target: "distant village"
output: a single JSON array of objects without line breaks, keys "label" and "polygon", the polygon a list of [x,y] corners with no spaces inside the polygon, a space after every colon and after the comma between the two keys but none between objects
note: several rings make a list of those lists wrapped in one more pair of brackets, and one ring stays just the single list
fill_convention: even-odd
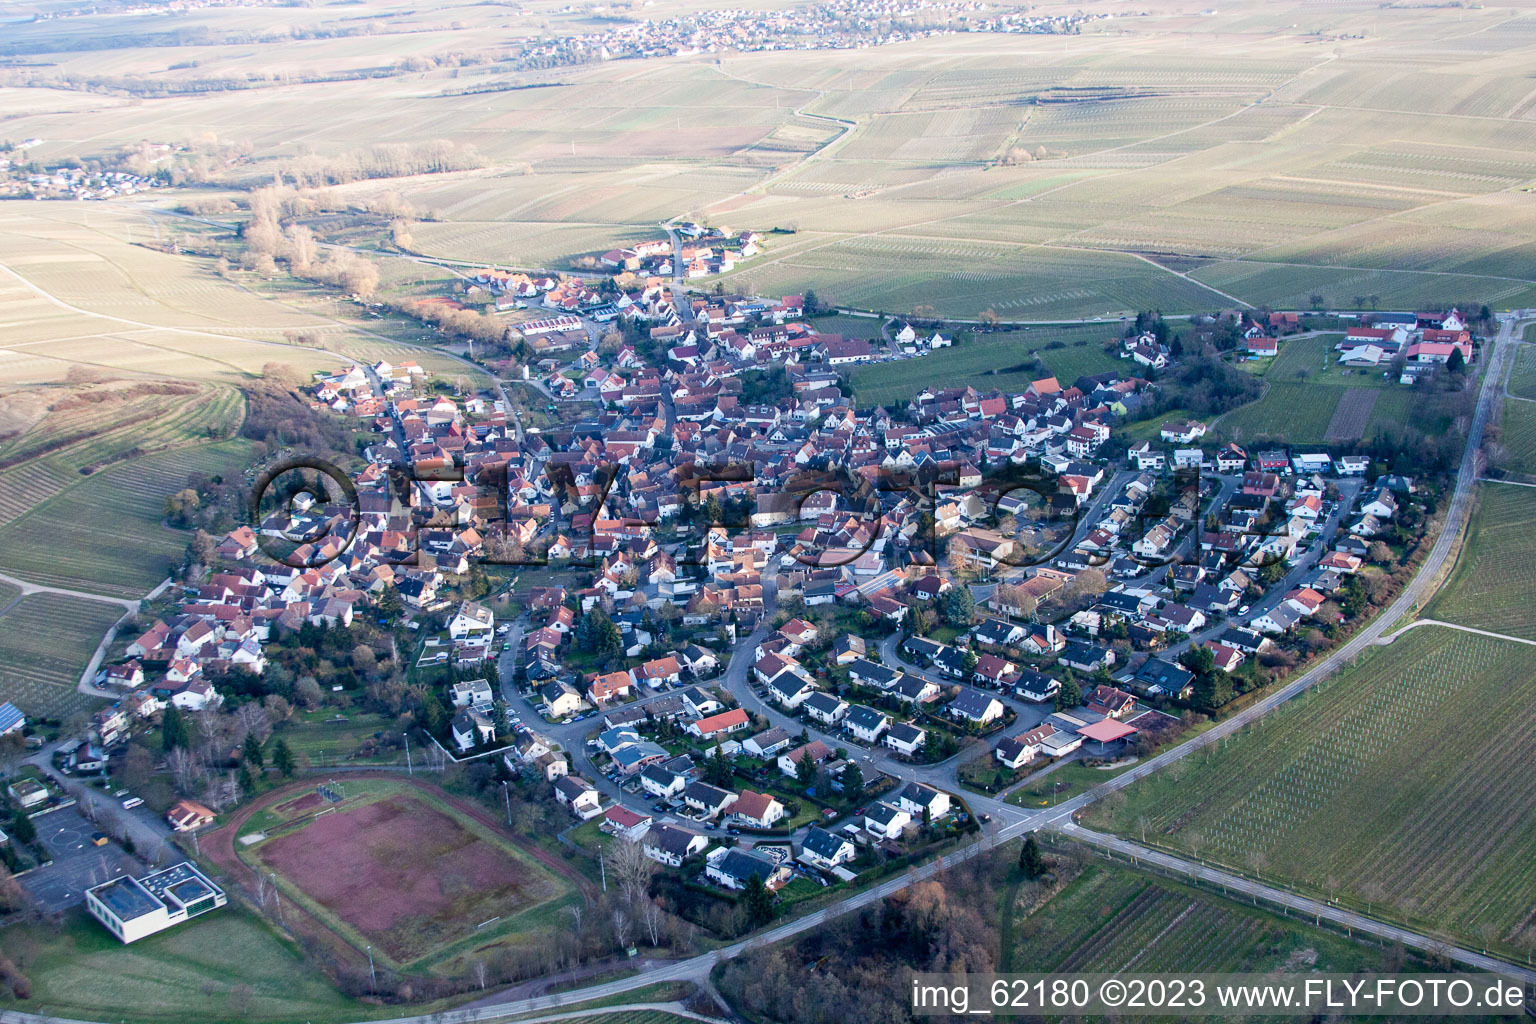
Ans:
[{"label": "distant village", "polygon": [[522,68],[540,68],[613,59],[684,56],[702,53],[842,49],[886,45],[953,33],[1076,33],[1086,23],[1109,16],[1102,14],[1040,14],[1026,8],[996,7],[978,0],[913,0],[866,2],[859,0],[829,0],[816,4],[773,11],[709,10],[663,19],[635,18],[601,31],[527,44],[515,60]]}]

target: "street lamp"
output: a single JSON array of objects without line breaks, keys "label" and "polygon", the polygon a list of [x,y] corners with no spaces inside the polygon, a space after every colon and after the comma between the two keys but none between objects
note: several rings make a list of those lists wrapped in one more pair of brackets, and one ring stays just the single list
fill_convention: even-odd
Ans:
[{"label": "street lamp", "polygon": [[370,991],[376,990],[376,975],[374,961],[371,954],[371,944],[366,947],[370,963]]}]

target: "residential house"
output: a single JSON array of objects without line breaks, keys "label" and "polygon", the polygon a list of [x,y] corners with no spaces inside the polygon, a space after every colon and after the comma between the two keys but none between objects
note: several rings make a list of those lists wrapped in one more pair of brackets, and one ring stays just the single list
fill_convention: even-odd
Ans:
[{"label": "residential house", "polygon": [[871,744],[878,742],[881,735],[890,727],[891,721],[889,716],[873,708],[863,705],[853,705],[848,711],[842,725],[855,739]]},{"label": "residential house", "polygon": [[787,812],[783,804],[771,795],[745,789],[730,806],[731,818],[742,826],[760,829],[769,829],[785,818]]},{"label": "residential house", "polygon": [[948,706],[947,710],[951,717],[977,725],[982,726],[1003,717],[1006,708],[997,698],[974,689],[962,688],[960,692]]},{"label": "residential house", "polygon": [[890,727],[883,739],[884,745],[900,754],[910,757],[915,755],[926,744],[927,729],[905,722],[897,722]]},{"label": "residential house", "polygon": [[802,843],[801,860],[819,869],[829,871],[854,859],[857,851],[853,843],[841,833],[830,832],[818,826],[811,826]]},{"label": "residential house", "polygon": [[658,824],[648,831],[642,843],[642,851],[654,861],[672,867],[681,867],[685,859],[702,852],[708,845],[708,839],[702,834],[671,824]]},{"label": "residential house", "polygon": [[723,887],[734,890],[744,889],[753,876],[760,878],[768,889],[776,891],[787,882],[791,874],[791,868],[779,864],[765,855],[750,851],[722,847],[713,852],[707,860],[705,873],[707,878]]},{"label": "residential house", "polygon": [[884,840],[899,840],[913,819],[911,813],[889,802],[879,801],[868,807],[864,815],[863,824],[866,831]]},{"label": "residential house", "polygon": [[925,783],[909,782],[898,794],[897,806],[915,818],[921,818],[926,809],[930,821],[938,821],[949,813],[951,805],[949,794]]}]

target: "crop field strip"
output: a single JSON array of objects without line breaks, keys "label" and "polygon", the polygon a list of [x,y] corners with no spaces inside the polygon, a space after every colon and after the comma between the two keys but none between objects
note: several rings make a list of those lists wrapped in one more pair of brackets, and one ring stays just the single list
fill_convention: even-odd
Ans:
[{"label": "crop field strip", "polygon": [[1536,400],[1536,346],[1522,345],[1518,350],[1507,383],[1509,394],[1516,398],[1531,400]]},{"label": "crop field strip", "polygon": [[1505,402],[1502,417],[1502,446],[1507,454],[1502,461],[1503,467],[1511,473],[1527,479],[1536,480],[1536,403],[1518,400]]},{"label": "crop field strip", "polygon": [[1223,746],[1165,777],[1154,777],[1129,788],[1126,808],[1094,812],[1095,819],[1135,836],[1146,819],[1148,839],[1236,870],[1387,910],[1416,925],[1509,951],[1531,948],[1536,936],[1528,910],[1536,898],[1536,864],[1528,855],[1536,834],[1536,793],[1514,765],[1531,763],[1536,745],[1521,713],[1536,697],[1526,649],[1514,643],[1427,626],[1371,653],[1324,688],[1288,703]]},{"label": "crop field strip", "polygon": [[1470,524],[1467,539],[1449,578],[1426,608],[1424,616],[1519,637],[1536,640],[1536,604],[1531,599],[1536,590],[1536,529],[1532,529],[1532,496],[1528,487],[1483,481],[1478,487],[1477,504]]},{"label": "crop field strip", "polygon": [[1224,899],[1125,868],[1093,863],[1062,891],[1015,926],[1014,949],[1005,952],[1004,970],[1023,972],[1259,972],[1281,968],[1292,951],[1308,951],[1321,969],[1351,969],[1368,960],[1372,953],[1341,938]]},{"label": "crop field strip", "polygon": [[62,717],[79,710],[94,708],[101,701],[77,691],[78,678],[107,629],[124,614],[121,606],[49,593],[35,593],[24,596],[0,617],[0,695],[33,716]]},{"label": "crop field strip", "polygon": [[[230,437],[244,417],[244,399],[230,387],[205,390],[171,407],[173,412],[144,421],[135,419],[110,424],[91,416],[90,423],[101,426],[101,432],[53,451],[49,435],[72,436],[79,432],[72,425],[73,414],[52,414],[34,429],[43,431],[45,439],[34,448],[30,432],[10,442],[0,456],[9,461],[13,449],[23,461],[0,471],[0,527],[30,513],[48,500],[84,480],[83,469],[116,463],[125,456],[206,444],[211,437]],[[33,449],[45,452],[36,458],[25,458]]]},{"label": "crop field strip", "polygon": [[[999,335],[968,335],[962,331],[953,348],[913,358],[857,367],[851,373],[851,384],[860,408],[889,403],[902,404],[924,387],[956,387],[968,384],[980,390],[1022,391],[1039,375],[1034,369],[1033,355],[1039,355],[1051,372],[1067,385],[1080,376],[1122,367],[1122,362],[1103,351],[1103,345],[1118,335],[1118,327],[1085,325],[1081,327],[1045,327]],[[1046,348],[1058,343],[1066,347]]]},{"label": "crop field strip", "polygon": [[133,598],[140,597],[159,583],[180,560],[190,535],[163,525],[165,498],[185,487],[189,473],[210,475],[240,473],[249,465],[251,447],[249,441],[235,440],[181,448],[125,461],[77,482],[47,500],[27,505],[0,527],[0,570],[39,584]]}]

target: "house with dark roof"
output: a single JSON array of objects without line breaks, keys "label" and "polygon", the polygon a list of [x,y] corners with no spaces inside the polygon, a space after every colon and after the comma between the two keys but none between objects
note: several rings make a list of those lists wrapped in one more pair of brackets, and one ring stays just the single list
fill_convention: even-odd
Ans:
[{"label": "house with dark roof", "polygon": [[872,744],[878,742],[880,737],[890,726],[890,716],[876,709],[863,705],[852,705],[843,721],[843,727],[854,737],[863,742]]},{"label": "house with dark roof", "polygon": [[937,821],[949,813],[951,805],[949,794],[927,784],[916,782],[909,782],[898,794],[897,805],[915,818],[920,818],[926,809],[930,820]]},{"label": "house with dark roof", "polygon": [[927,730],[921,727],[908,722],[896,722],[886,732],[882,741],[884,745],[898,753],[908,756],[913,756],[926,744]]},{"label": "house with dark roof", "polygon": [[671,824],[659,824],[650,829],[642,843],[642,851],[652,859],[667,866],[680,867],[686,858],[702,852],[708,845],[708,839],[702,834]]},{"label": "house with dark roof", "polygon": [[802,843],[801,860],[819,869],[829,871],[854,859],[857,852],[853,843],[842,834],[830,832],[818,826],[811,826]]},{"label": "house with dark roof", "polygon": [[848,712],[849,707],[848,703],[833,695],[819,691],[810,695],[802,704],[810,717],[825,724],[834,724],[840,721]]},{"label": "house with dark roof", "polygon": [[765,855],[750,851],[722,847],[713,852],[707,861],[705,874],[710,880],[723,887],[734,890],[743,890],[753,876],[761,878],[768,889],[776,891],[791,878],[791,869],[774,861]]},{"label": "house with dark roof", "polygon": [[979,725],[984,725],[1001,718],[1006,708],[997,698],[974,689],[962,688],[957,696],[948,706],[948,712],[951,717]]},{"label": "house with dark roof", "polygon": [[1193,688],[1193,674],[1182,667],[1157,658],[1150,658],[1137,671],[1134,678],[1147,693],[1182,698],[1189,695]]}]

